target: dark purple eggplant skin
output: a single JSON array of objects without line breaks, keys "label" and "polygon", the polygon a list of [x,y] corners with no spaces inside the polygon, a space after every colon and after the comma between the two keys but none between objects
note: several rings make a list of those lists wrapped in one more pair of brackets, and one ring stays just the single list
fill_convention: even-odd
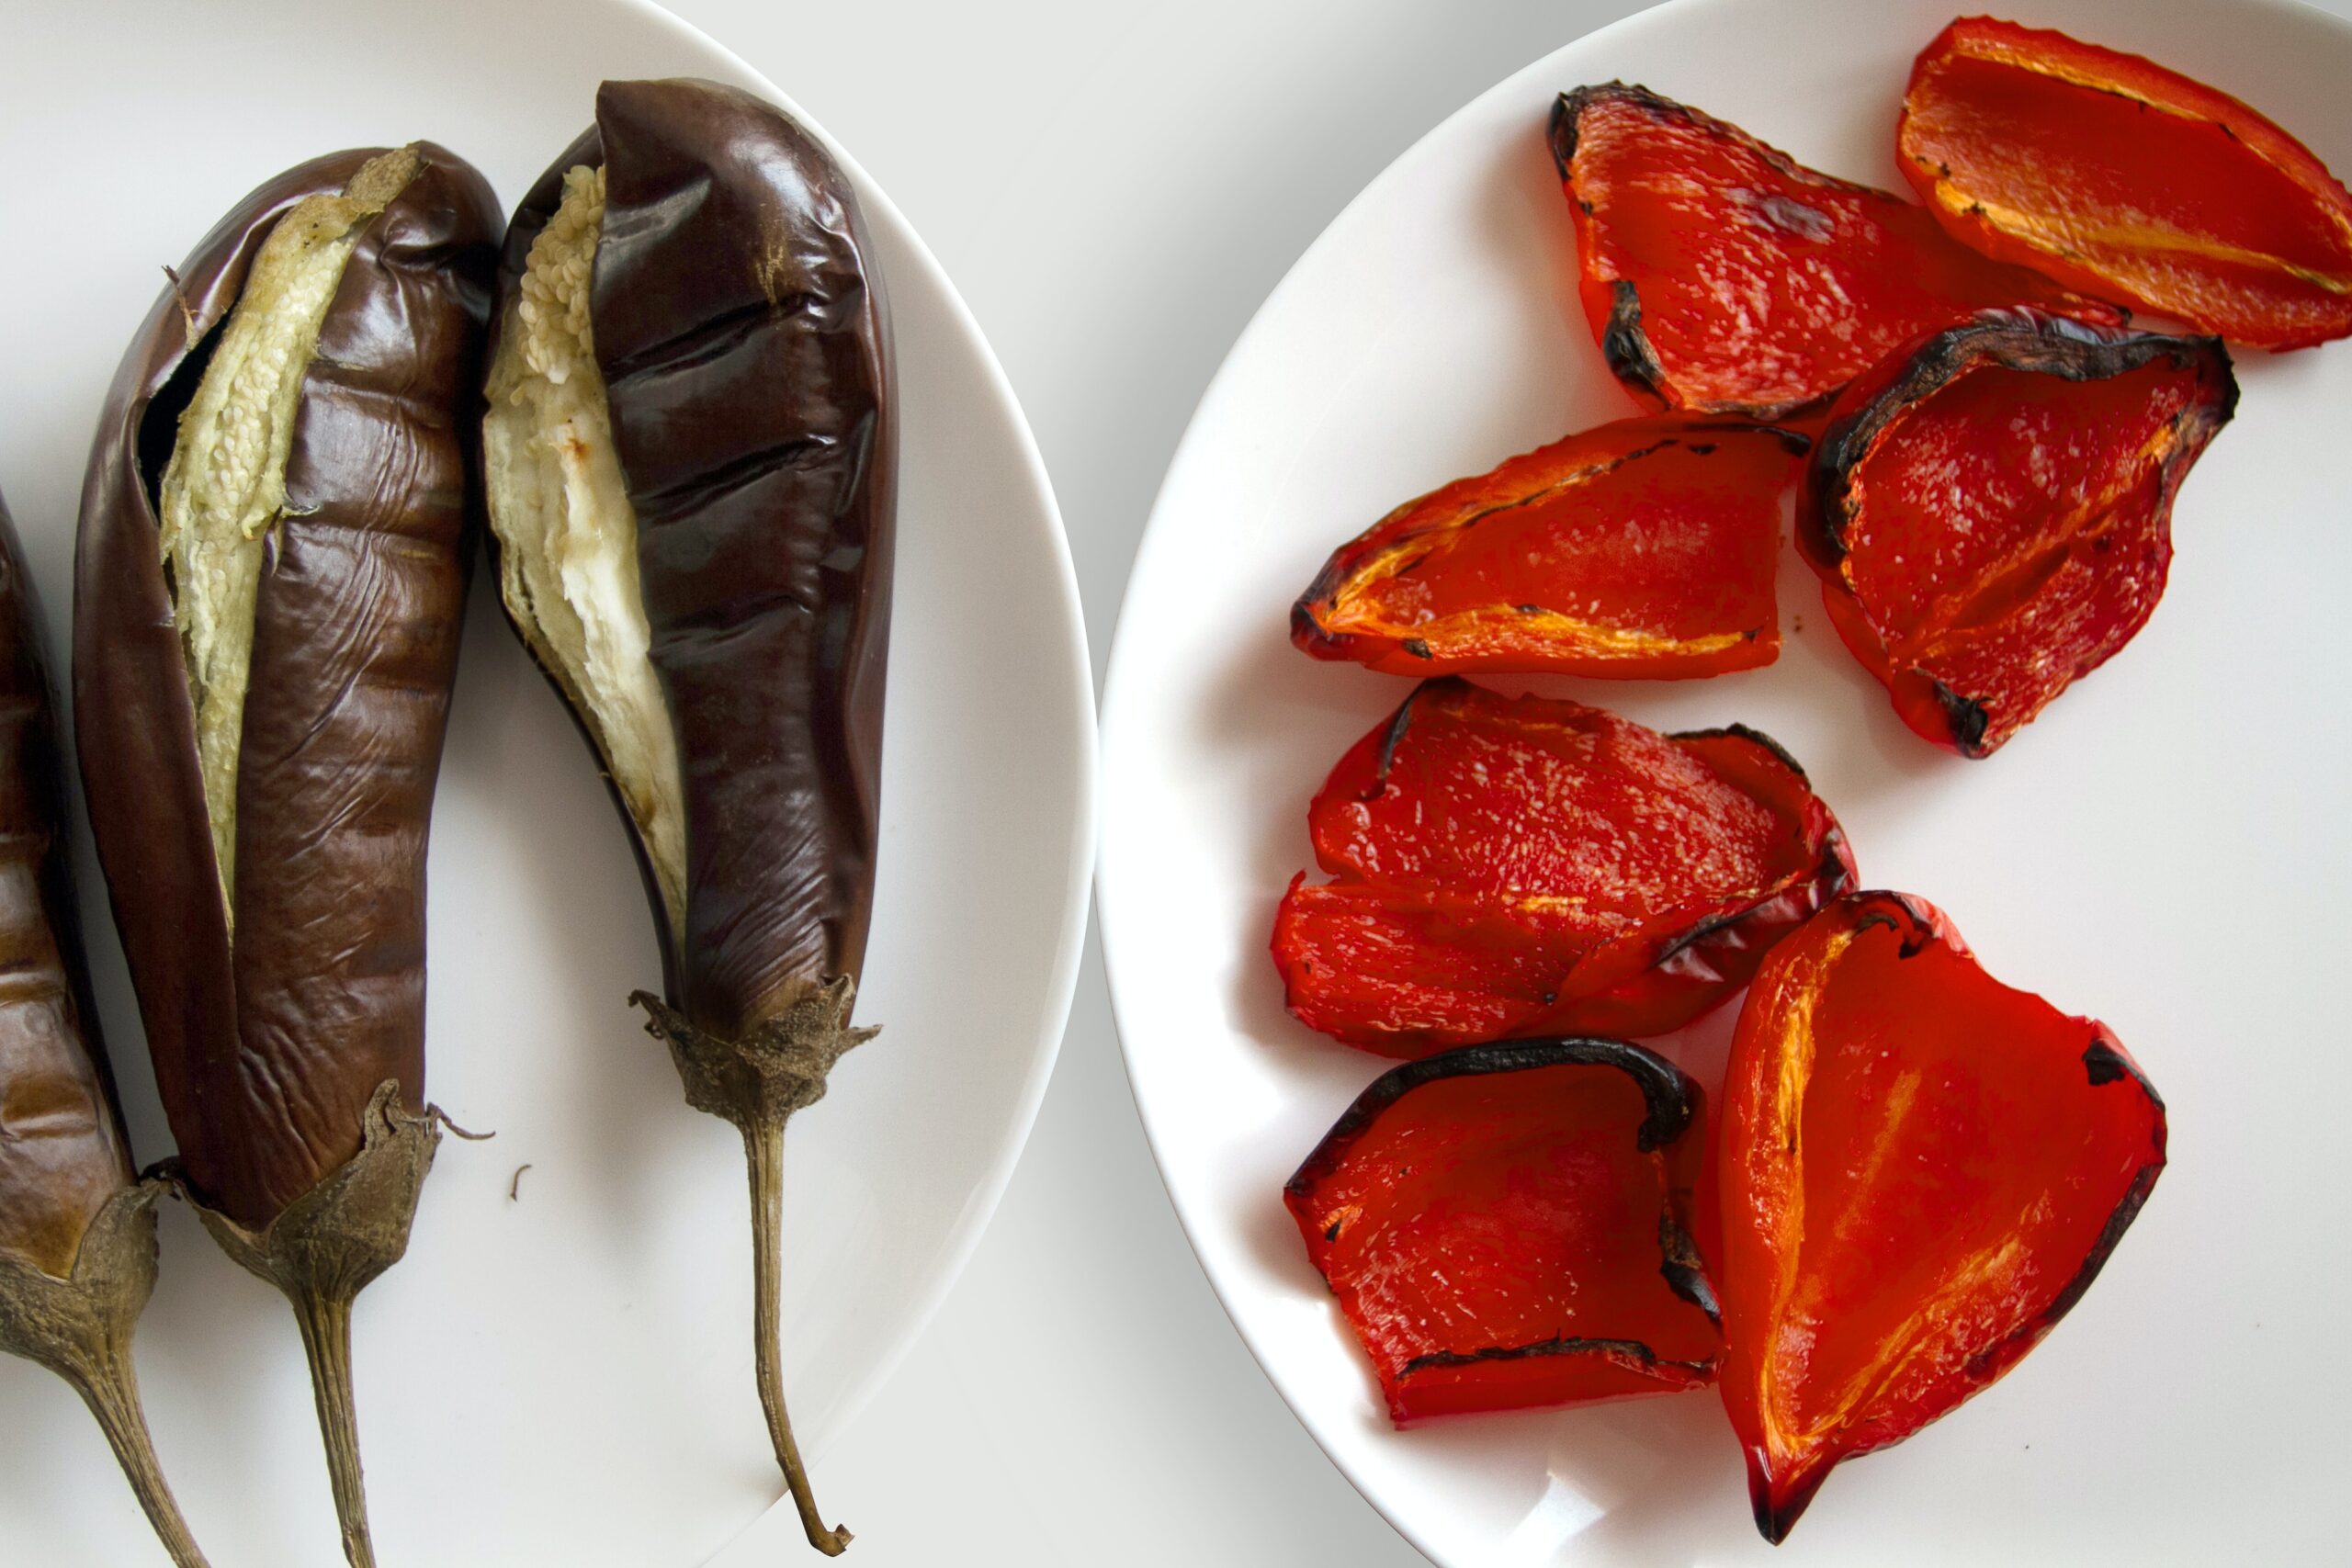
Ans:
[{"label": "dark purple eggplant skin", "polygon": [[676,79],[603,85],[594,126],[565,152],[522,201],[506,234],[500,294],[512,299],[533,243],[560,202],[562,174],[579,164],[605,166],[608,201],[592,276],[591,319],[622,468],[639,526],[639,556],[654,663],[675,725],[681,757],[688,858],[684,944],[674,942],[649,874],[669,1004],[715,1037],[738,1039],[829,982],[861,973],[875,880],[895,503],[896,437],[888,319],[879,268],[847,179],[830,155],[786,114],[752,95],[711,82]]},{"label": "dark purple eggplant skin", "polygon": [[107,1201],[136,1182],[88,988],[69,863],[67,798],[47,666],[44,620],[5,502],[0,502],[0,970],[9,980],[0,998],[0,1250],[61,1280],[72,1276],[83,1237]]},{"label": "dark purple eggplant skin", "polygon": [[378,148],[334,153],[291,169],[245,197],[181,265],[126,353],[100,421],[85,479],[75,565],[74,671],[77,744],[92,824],[186,1181],[207,1202],[255,1231],[356,1154],[370,1095],[395,1079],[411,1111],[424,1106],[425,846],[480,508],[474,479],[481,350],[502,213],[487,181],[454,152],[420,142],[425,166],[359,237],[330,308],[298,405],[284,517],[259,596],[239,771],[235,942],[224,917],[198,770],[193,712],[164,570],[153,497],[203,356],[189,345],[224,321],[272,224],[301,197],[340,190]]}]

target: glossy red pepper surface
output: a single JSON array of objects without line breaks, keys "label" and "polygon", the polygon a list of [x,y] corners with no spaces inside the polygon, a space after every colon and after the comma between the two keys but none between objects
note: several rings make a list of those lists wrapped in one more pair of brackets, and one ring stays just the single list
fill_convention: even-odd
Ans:
[{"label": "glossy red pepper surface", "polygon": [[1696,1086],[1666,1061],[1624,1042],[1570,1038],[1472,1046],[1391,1069],[1360,1096],[1287,1184],[1284,1197],[1309,1250],[1375,1367],[1392,1419],[1401,1426],[1434,1416],[1537,1406],[1675,1391],[1711,1382],[1719,1343],[1711,1298],[1690,1238],[1688,1214],[1699,1158]]},{"label": "glossy red pepper surface", "polygon": [[1384,1055],[1413,1056],[1471,1042],[1572,1032],[1652,1035],[1686,1024],[1745,984],[1765,949],[1853,878],[1843,835],[1794,762],[1765,737],[1739,728],[1667,737],[1598,708],[1532,696],[1510,699],[1451,677],[1424,684],[1341,760],[1310,807],[1309,825],[1326,885],[1296,878],[1281,902],[1272,945],[1292,1012],[1311,1027]]},{"label": "glossy red pepper surface", "polygon": [[1669,416],[1624,420],[1569,437],[1406,503],[1335,553],[1293,611],[1293,641],[1316,658],[1355,660],[1391,673],[1421,676],[1477,671],[1554,672],[1600,677],[1668,678],[1709,675],[1770,663],[1780,649],[1774,591],[1781,492],[1794,482],[1806,438],[1770,427]]},{"label": "glossy red pepper surface", "polygon": [[1635,86],[1612,82],[1563,95],[1551,118],[1550,143],[1572,208],[1579,252],[1581,301],[1613,371],[1635,389],[1669,407],[1770,419],[1820,402],[1904,342],[1990,307],[2032,302],[2064,307],[2110,321],[2119,317],[2022,268],[1988,261],[1946,236],[1928,211],[1890,193],[1820,175],[1726,123]]},{"label": "glossy red pepper surface", "polygon": [[2070,684],[2116,653],[2152,615],[2167,579],[2173,499],[2190,467],[2235,407],[2236,387],[2222,342],[2109,331],[2034,312],[2007,310],[1934,335],[1858,381],[1834,406],[1798,508],[1799,544],[1824,580],[1826,606],[1846,644],[1889,688],[1899,714],[1914,731],[1973,757],[1996,750]]},{"label": "glossy red pepper surface", "polygon": [[1955,20],[1916,61],[1898,128],[1899,165],[1951,234],[1986,255],[2030,265],[2073,288],[2145,307],[2243,343],[2283,349],[2352,334],[2352,196],[2307,147],[2245,103],[2143,58],[2005,21],[1978,17]]},{"label": "glossy red pepper surface", "polygon": [[1758,1524],[1769,1540],[1781,1540],[1837,1462],[1902,1439],[1992,1382],[2036,1344],[2084,1293],[2148,1195],[2165,1161],[2165,1107],[2107,1029],[1991,978],[1937,909],[1908,896],[1869,892],[1839,897],[1766,959],[1740,1016],[1726,1077],[1719,1176],[1724,1234],[1716,1280],[1725,1328],[1723,1397],[1747,1453]]}]

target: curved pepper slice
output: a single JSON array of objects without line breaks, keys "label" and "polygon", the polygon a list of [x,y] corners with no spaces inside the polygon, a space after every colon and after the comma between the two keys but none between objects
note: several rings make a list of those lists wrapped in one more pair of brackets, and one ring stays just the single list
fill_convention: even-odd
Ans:
[{"label": "curved pepper slice", "polygon": [[1905,175],[1952,236],[1989,256],[2027,265],[2078,289],[2129,301],[2249,344],[2291,349],[2352,334],[2352,194],[2294,137],[2239,100],[2142,58],[2007,22],[1980,17],[1954,21],[1916,61],[1898,127],[1898,160]]},{"label": "curved pepper slice", "polygon": [[1573,701],[1502,697],[1454,677],[1425,683],[1341,760],[1309,808],[1317,864],[1339,880],[1317,886],[1295,878],[1279,908],[1272,945],[1292,1012],[1310,1027],[1378,1054],[1407,1057],[1496,1037],[1583,1032],[1653,1035],[1679,1028],[1744,986],[1765,949],[1853,878],[1843,834],[1794,761],[1767,738],[1741,728],[1669,737]]},{"label": "curved pepper slice", "polygon": [[1665,1060],[1623,1041],[1564,1038],[1472,1046],[1396,1067],[1374,1081],[1341,1117],[1286,1185],[1284,1197],[1310,1253],[1374,1363],[1393,1421],[1401,1426],[1436,1416],[1539,1406],[1679,1391],[1713,1382],[1720,1338],[1687,1218],[1702,1139],[1684,1135],[1697,1122],[1698,1087]]},{"label": "curved pepper slice", "polygon": [[1623,420],[1568,437],[1402,505],[1333,555],[1293,611],[1293,641],[1317,659],[1355,660],[1391,673],[1420,676],[1473,671],[1540,671],[1616,678],[1692,678],[1770,664],[1780,648],[1774,592],[1781,492],[1793,482],[1807,438],[1769,427],[1668,416]]},{"label": "curved pepper slice", "polygon": [[1549,142],[1575,216],[1583,305],[1612,371],[1634,389],[1669,407],[1773,419],[1824,400],[1901,344],[1987,307],[2039,302],[2113,321],[2120,317],[2022,268],[1988,261],[1947,237],[1927,211],[1890,193],[1815,173],[1729,124],[1637,86],[1616,83],[1578,88],[1557,100],[1550,122]]},{"label": "curved pepper slice", "polygon": [[1847,895],[1826,908],[1766,960],[1740,1017],[1727,1071],[1720,1170],[1723,1397],[1746,1450],[1758,1525],[1770,1540],[1782,1540],[1834,1464],[1903,1439],[1992,1382],[2034,1346],[2086,1292],[2151,1190],[2165,1159],[2165,1106],[2111,1032],[1987,976],[1939,911],[1917,898],[1883,892]]},{"label": "curved pepper slice", "polygon": [[1898,712],[1915,732],[1973,758],[1993,752],[2070,684],[2116,653],[2148,621],[2166,583],[2172,502],[2190,466],[2234,410],[2237,388],[2222,342],[2107,331],[2030,311],[2006,311],[1934,335],[1856,384],[1834,406],[1798,508],[1799,543],[1822,579],[1829,615],[1853,654],[1888,686]]}]

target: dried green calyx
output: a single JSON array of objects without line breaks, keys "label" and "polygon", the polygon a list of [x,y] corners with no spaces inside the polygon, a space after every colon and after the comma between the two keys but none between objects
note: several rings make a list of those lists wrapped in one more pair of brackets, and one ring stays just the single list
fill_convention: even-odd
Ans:
[{"label": "dried green calyx", "polygon": [[605,171],[582,164],[565,173],[561,203],[530,248],[521,283],[503,321],[488,386],[490,408],[484,423],[484,468],[492,528],[500,545],[502,597],[534,655],[553,674],[587,728],[645,845],[674,936],[683,934],[685,870],[684,796],[676,737],[667,701],[649,656],[650,637],[637,557],[638,521],[615,446],[605,383],[594,355],[590,288],[605,209]]},{"label": "dried green calyx", "polygon": [[341,194],[307,197],[285,211],[264,242],[186,411],[157,495],[161,541],[195,715],[201,774],[224,901],[233,919],[237,769],[257,600],[269,535],[287,513],[286,475],[305,377],[345,265],[363,231],[424,167],[420,151],[412,146],[378,155],[362,165]]}]

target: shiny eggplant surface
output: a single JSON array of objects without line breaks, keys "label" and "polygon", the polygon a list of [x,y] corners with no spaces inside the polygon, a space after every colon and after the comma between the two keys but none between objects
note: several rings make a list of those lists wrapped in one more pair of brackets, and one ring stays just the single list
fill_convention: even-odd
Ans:
[{"label": "shiny eggplant surface", "polygon": [[873,1031],[848,1027],[869,923],[875,876],[895,473],[889,335],[881,282],[848,179],[814,139],[773,105],[712,82],[606,82],[594,124],[527,194],[507,233],[489,374],[484,465],[502,596],[512,620],[594,745],[639,848],[662,948],[663,996],[638,996],[678,1063],[690,1101],[741,1129],[752,1168],[761,1380],[773,1440],[813,1543],[837,1552],[848,1538],[817,1516],[784,1414],[774,1359],[776,1221],[783,1122],[820,1096],[832,1061]]},{"label": "shiny eggplant surface", "polygon": [[424,1103],[424,875],[429,811],[444,737],[474,535],[469,450],[501,212],[483,177],[446,149],[420,144],[335,153],[292,168],[243,199],[177,270],[128,349],[106,407],[85,479],[76,563],[74,666],[77,734],[92,821],[187,1192],[226,1248],[295,1300],[314,1360],[348,1556],[372,1562],[349,1430],[348,1357],[333,1352],[356,1292],[399,1257],[437,1133]]}]

